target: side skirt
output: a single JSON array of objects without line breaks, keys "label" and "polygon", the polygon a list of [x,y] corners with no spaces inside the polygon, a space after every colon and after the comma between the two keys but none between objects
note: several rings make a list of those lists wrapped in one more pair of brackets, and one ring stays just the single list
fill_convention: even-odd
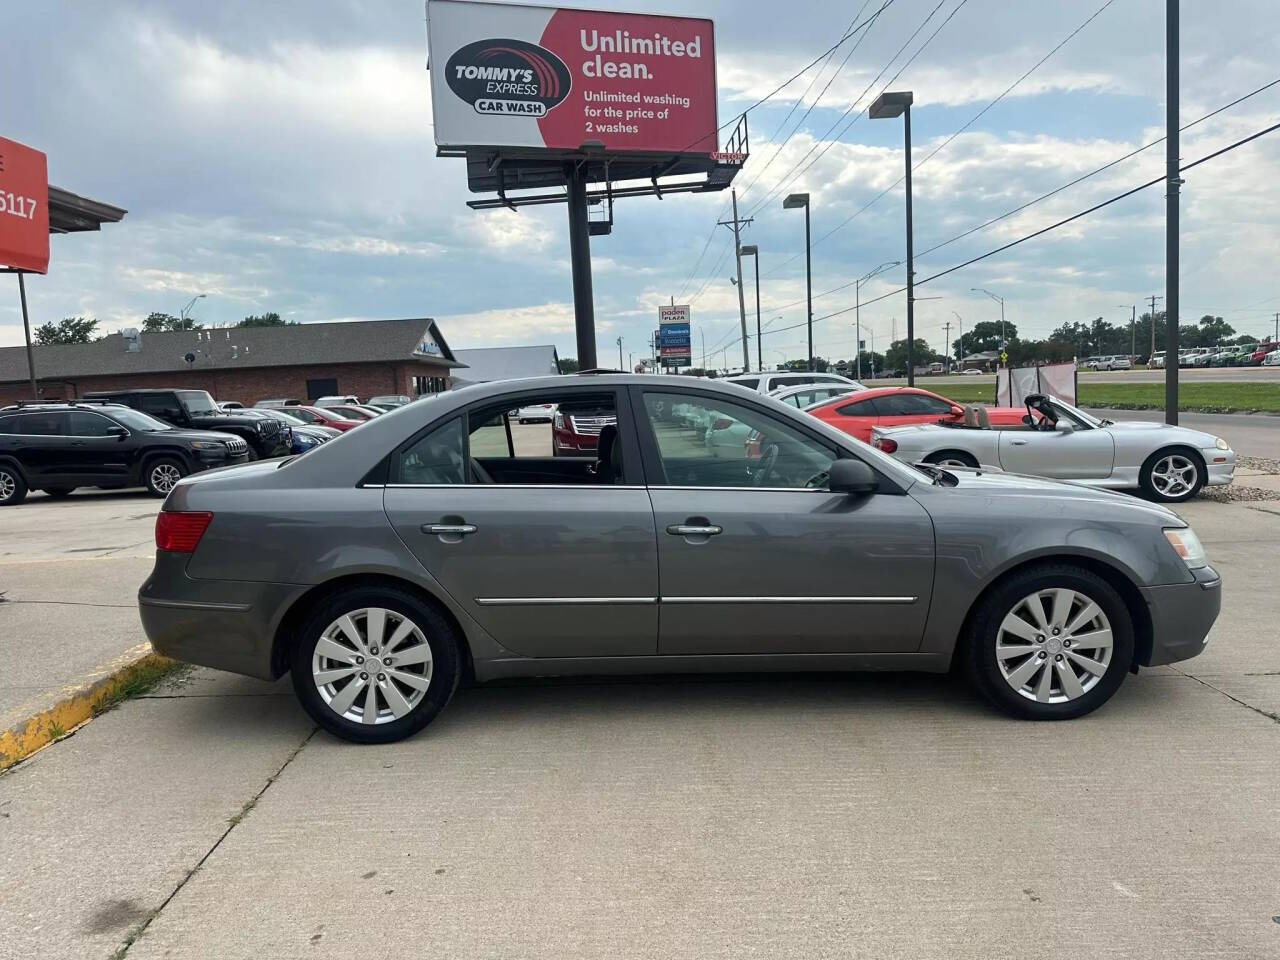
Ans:
[{"label": "side skirt", "polygon": [[950,669],[951,654],[932,653],[760,655],[602,657],[598,658],[522,658],[479,660],[474,663],[476,679],[481,682],[512,677],[713,673],[788,672],[866,672],[907,671],[943,673]]}]

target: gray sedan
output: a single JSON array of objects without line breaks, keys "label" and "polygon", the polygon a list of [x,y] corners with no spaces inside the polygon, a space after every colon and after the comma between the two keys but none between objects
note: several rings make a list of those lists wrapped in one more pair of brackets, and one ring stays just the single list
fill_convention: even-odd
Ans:
[{"label": "gray sedan", "polygon": [[[156,650],[179,659],[267,679],[290,672],[299,700],[323,728],[355,742],[387,742],[417,732],[445,707],[460,681],[522,676],[717,671],[876,670],[947,671],[956,662],[992,703],[1019,718],[1064,720],[1088,713],[1110,699],[1131,669],[1197,656],[1219,611],[1221,582],[1191,529],[1168,509],[1099,490],[1032,478],[909,467],[782,403],[723,384],[660,376],[586,375],[480,385],[394,411],[303,455],[190,477],[174,488],[157,520],[155,568],[139,594],[143,624]],[[554,457],[547,437],[514,429],[505,412],[536,403],[584,403],[615,413],[590,456]],[[752,443],[708,448],[699,423],[749,427]]]}]

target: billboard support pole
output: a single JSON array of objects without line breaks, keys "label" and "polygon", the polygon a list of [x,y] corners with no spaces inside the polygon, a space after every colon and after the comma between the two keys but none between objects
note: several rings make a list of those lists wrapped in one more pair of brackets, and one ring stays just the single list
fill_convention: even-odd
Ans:
[{"label": "billboard support pole", "polygon": [[17,271],[25,338],[25,344],[31,390],[33,400],[39,400],[34,364],[28,310],[23,271]]},{"label": "billboard support pole", "polygon": [[598,368],[594,324],[594,311],[587,196],[586,174],[582,164],[574,163],[567,167],[570,254],[575,312],[575,327],[579,366],[582,371]]}]

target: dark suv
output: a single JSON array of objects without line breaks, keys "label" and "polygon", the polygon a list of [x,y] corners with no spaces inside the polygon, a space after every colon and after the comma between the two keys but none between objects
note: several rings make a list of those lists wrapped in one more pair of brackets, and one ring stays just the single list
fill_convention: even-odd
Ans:
[{"label": "dark suv", "polygon": [[208,392],[203,390],[169,389],[137,389],[131,390],[87,393],[86,399],[104,400],[133,408],[176,427],[200,430],[213,430],[238,436],[247,443],[251,459],[289,455],[292,440],[288,426],[275,420],[241,416],[220,410]]},{"label": "dark suv", "polygon": [[30,490],[42,490],[54,497],[68,496],[76,487],[91,486],[110,489],[144,485],[154,496],[166,496],[179,480],[190,473],[249,460],[246,441],[232,434],[178,429],[126,406],[102,403],[44,403],[13,406],[0,410],[0,506],[19,504]]}]

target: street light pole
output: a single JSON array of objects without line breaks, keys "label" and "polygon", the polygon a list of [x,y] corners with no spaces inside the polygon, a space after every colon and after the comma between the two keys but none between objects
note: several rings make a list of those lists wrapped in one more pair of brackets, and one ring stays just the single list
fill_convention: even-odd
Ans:
[{"label": "street light pole", "polygon": [[813,330],[811,247],[810,194],[806,193],[790,194],[783,202],[784,209],[793,209],[803,207],[805,211],[806,269],[808,356],[807,368],[810,372],[814,371]]},{"label": "street light pole", "polygon": [[959,313],[953,310],[953,313],[956,317],[959,323],[959,341],[960,347],[956,352],[960,355],[956,358],[961,369],[963,366],[964,342],[963,319]]},{"label": "street light pole", "polygon": [[616,341],[619,351],[619,368],[620,372],[625,372],[625,369],[623,365],[623,352],[622,348],[623,344],[623,339],[620,335]]},{"label": "street light pole", "polygon": [[914,99],[911,91],[883,92],[869,108],[869,118],[874,119],[904,117],[905,190],[907,277],[907,379],[909,386],[914,386],[915,358],[914,353],[914,273],[912,183],[911,115],[910,109]]},{"label": "street light pole", "polygon": [[1168,425],[1178,425],[1179,364],[1177,360],[1179,329],[1180,262],[1179,233],[1180,150],[1180,0],[1166,0],[1166,166],[1166,306],[1165,418]]},{"label": "street light pole", "polygon": [[179,318],[185,325],[185,320],[187,319],[189,312],[197,300],[205,298],[208,295],[203,293],[193,297],[180,312],[180,316]]},{"label": "street light pole", "polygon": [[972,292],[981,292],[1000,304],[1001,310],[1001,331],[1002,351],[1003,349],[1003,344],[1007,343],[1007,335],[1005,317],[1005,303],[1004,298],[996,295],[988,290],[981,288],[970,288]]},{"label": "street light pole", "polygon": [[741,252],[743,256],[751,256],[754,262],[755,276],[755,288],[757,323],[757,357],[758,369],[763,370],[761,339],[761,304],[758,244],[742,245]]}]

